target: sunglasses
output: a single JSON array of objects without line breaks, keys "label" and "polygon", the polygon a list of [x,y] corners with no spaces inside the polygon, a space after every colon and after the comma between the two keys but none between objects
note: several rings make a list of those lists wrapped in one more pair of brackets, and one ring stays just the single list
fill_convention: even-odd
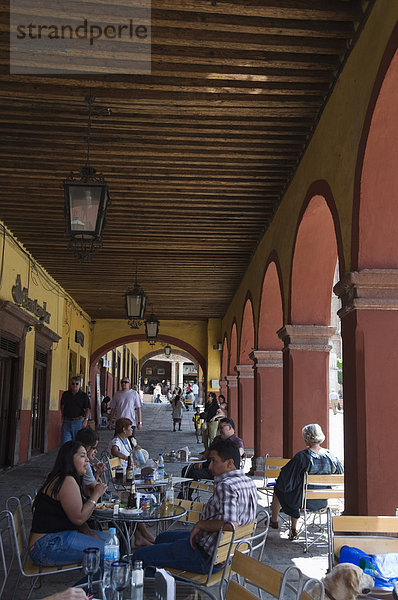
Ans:
[{"label": "sunglasses", "polygon": [[122,384],[127,384],[130,382],[128,381],[121,381]]}]

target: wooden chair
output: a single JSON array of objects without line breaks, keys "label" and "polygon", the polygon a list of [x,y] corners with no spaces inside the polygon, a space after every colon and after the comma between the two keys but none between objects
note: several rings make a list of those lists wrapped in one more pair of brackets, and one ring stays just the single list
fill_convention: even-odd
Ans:
[{"label": "wooden chair", "polygon": [[203,510],[203,503],[197,501],[181,499],[176,498],[174,501],[174,505],[183,507],[188,512],[176,521],[173,522],[169,529],[171,529],[176,525],[180,525],[193,526],[201,517]]},{"label": "wooden chair", "polygon": [[329,540],[328,555],[329,562],[328,569],[330,571],[338,560],[341,548],[345,545],[355,547],[369,554],[383,554],[391,552],[398,552],[398,517],[388,516],[333,516],[332,512],[328,510],[328,536]]},{"label": "wooden chair", "polygon": [[[337,512],[341,512],[344,508],[344,474],[320,475],[304,474],[302,506],[304,537],[304,552],[307,552],[309,547],[323,539],[327,544],[328,525],[327,527],[327,507],[318,511],[309,510],[307,507],[308,500],[327,500],[328,504],[332,511]],[[308,539],[309,527],[317,530],[311,542]],[[314,489],[309,486],[325,486],[321,489]]]},{"label": "wooden chair", "polygon": [[265,456],[264,473],[264,477],[262,485],[258,489],[258,491],[265,494],[267,502],[267,510],[270,511],[270,505],[272,500],[275,483],[278,477],[283,466],[284,466],[288,463],[290,459],[284,458],[274,457],[270,457],[268,453]]},{"label": "wooden chair", "polygon": [[214,482],[211,480],[203,480],[201,481],[191,481],[189,484],[189,490],[193,490],[191,494],[189,494],[193,500],[203,502],[204,499],[206,502],[214,490]]},{"label": "wooden chair", "polygon": [[[261,598],[263,592],[274,598],[283,599],[286,594],[286,589],[289,588],[293,593],[295,600],[313,600],[306,590],[311,583],[313,587],[316,583],[320,588],[320,600],[324,600],[324,588],[322,583],[318,580],[312,579],[303,584],[303,573],[297,567],[291,566],[282,573],[271,567],[260,562],[249,556],[242,553],[239,546],[234,553],[231,568],[231,573],[238,578],[230,577],[226,591],[225,600],[251,600],[258,599],[258,596],[249,591],[246,586],[249,585],[257,587]],[[289,580],[292,573],[295,573],[297,577],[297,582],[293,585]]]},{"label": "wooden chair", "polygon": [[[232,556],[237,545],[241,540],[246,540],[252,536],[257,522],[253,521],[252,523],[234,528],[233,524],[228,522],[224,522],[223,527],[218,533],[215,550],[213,554],[208,574],[200,574],[177,569],[168,569],[175,577],[202,585],[206,587],[218,585],[221,600],[223,599],[223,590],[224,584],[228,581],[230,573]],[[224,530],[227,525],[231,530]],[[219,570],[215,571],[215,568],[221,566]]]},{"label": "wooden chair", "polygon": [[[27,509],[32,511],[32,500],[30,496],[23,494],[20,498],[14,497],[9,498],[6,503],[6,510],[1,513],[2,533],[2,538],[7,537],[10,542],[10,547],[8,552],[3,559],[9,558],[8,566],[8,573],[15,561],[18,567],[18,578],[14,588],[13,599],[18,589],[18,600],[21,598],[21,590],[18,584],[21,577],[27,578],[30,582],[30,588],[27,598],[29,599],[37,582],[44,576],[67,572],[81,569],[81,564],[71,564],[60,567],[42,567],[35,564],[31,559],[28,552],[28,537],[25,522],[24,514]],[[3,546],[1,545],[1,552],[3,555]],[[0,590],[3,591],[4,585]]]}]

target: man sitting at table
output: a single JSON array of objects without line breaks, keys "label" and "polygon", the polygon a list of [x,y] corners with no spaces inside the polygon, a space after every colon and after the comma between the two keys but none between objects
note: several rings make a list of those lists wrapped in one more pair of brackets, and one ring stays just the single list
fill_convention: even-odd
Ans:
[{"label": "man sitting at table", "polygon": [[[196,481],[204,479],[213,479],[213,475],[209,467],[209,454],[213,444],[221,440],[228,440],[234,443],[239,449],[240,455],[242,456],[244,452],[244,445],[242,439],[237,436],[235,432],[235,426],[234,421],[230,418],[225,417],[225,418],[220,419],[218,427],[218,434],[214,439],[208,450],[203,453],[203,458],[206,459],[205,462],[201,462],[190,464],[182,470],[182,476],[190,478]],[[188,499],[191,499],[191,496],[194,490],[189,488],[188,493]],[[183,497],[182,495],[178,497]]]},{"label": "man sitting at table", "polygon": [[[214,490],[204,509],[203,518],[196,523],[191,531],[166,531],[157,537],[154,545],[141,548],[133,554],[131,561],[142,560],[144,567],[151,566],[169,568],[176,568],[198,573],[209,573],[211,559],[216,547],[217,536],[225,521],[231,522],[236,526],[248,524],[255,520],[257,505],[257,490],[253,481],[240,470],[240,454],[238,446],[229,440],[219,440],[213,444],[210,453],[210,470],[214,477]],[[230,529],[227,524],[226,529]]]}]

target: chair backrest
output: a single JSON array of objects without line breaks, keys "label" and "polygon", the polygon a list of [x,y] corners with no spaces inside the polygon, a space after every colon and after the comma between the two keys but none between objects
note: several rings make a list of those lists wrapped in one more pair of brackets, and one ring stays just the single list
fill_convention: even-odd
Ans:
[{"label": "chair backrest", "polygon": [[[273,597],[278,599],[280,590],[283,574],[269,566],[264,564],[245,554],[238,550],[234,554],[232,562],[232,572],[236,574],[247,582],[263,590]],[[230,579],[226,593],[225,600],[250,600],[259,597],[252,594],[239,583],[233,579]]]},{"label": "chair backrest", "polygon": [[190,481],[189,486],[190,490],[192,490],[192,497],[196,500],[200,500],[203,495],[205,500],[209,498],[209,496],[213,493],[214,489],[214,481]]},{"label": "chair backrest", "polygon": [[25,520],[26,512],[28,512],[30,517],[32,516],[32,497],[26,494],[24,494],[19,497],[11,497],[6,500],[6,509],[11,513],[13,520],[13,528],[15,532],[15,539],[17,544],[19,556],[21,557],[21,563],[26,556],[28,551],[28,537],[27,528]]},{"label": "chair backrest", "polygon": [[[305,472],[303,484],[303,496],[302,507],[306,509],[306,504],[307,500],[318,499],[344,499],[344,474],[312,475]],[[319,486],[326,486],[321,489],[313,489],[309,487],[314,485]]]},{"label": "chair backrest", "polygon": [[112,470],[116,468],[117,467],[122,465],[122,459],[119,457],[113,457],[109,459],[109,463],[110,467]]},{"label": "chair backrest", "polygon": [[374,554],[383,554],[391,552],[398,552],[398,517],[388,516],[332,516],[330,510],[328,514],[329,532],[329,569],[333,568],[335,557],[338,558],[342,546],[346,545],[355,547],[367,553]]},{"label": "chair backrest", "polygon": [[288,463],[290,459],[286,458],[276,457],[272,457],[267,454],[265,455],[264,474],[264,480],[263,484],[265,488],[269,483],[270,483],[277,479],[283,466],[284,466]]},{"label": "chair backrest", "polygon": [[0,566],[1,570],[0,575],[0,598],[2,597],[12,565],[12,555],[10,555],[10,549],[12,546],[12,542],[11,538],[12,534],[11,521],[11,516],[8,510],[4,510],[0,512]]},{"label": "chair backrest", "polygon": [[183,507],[188,512],[180,518],[179,521],[180,522],[195,524],[201,517],[203,509],[203,502],[181,499],[174,499],[174,505]]}]

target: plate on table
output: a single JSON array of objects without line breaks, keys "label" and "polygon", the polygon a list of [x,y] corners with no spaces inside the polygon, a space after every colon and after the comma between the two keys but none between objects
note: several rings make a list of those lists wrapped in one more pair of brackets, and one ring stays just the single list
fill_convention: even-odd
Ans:
[{"label": "plate on table", "polygon": [[140,508],[132,509],[124,508],[120,508],[119,511],[120,513],[128,515],[137,515],[142,513],[142,509]]},{"label": "plate on table", "polygon": [[115,503],[107,502],[101,502],[96,504],[95,510],[100,510],[106,512],[112,512],[113,514],[114,504]]}]

